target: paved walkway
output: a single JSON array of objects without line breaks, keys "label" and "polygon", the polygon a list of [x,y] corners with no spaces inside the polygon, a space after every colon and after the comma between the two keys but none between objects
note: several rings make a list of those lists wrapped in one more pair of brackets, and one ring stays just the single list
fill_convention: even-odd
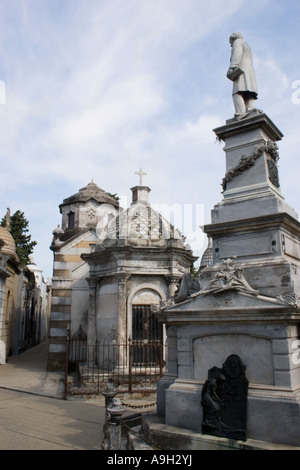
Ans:
[{"label": "paved walkway", "polygon": [[0,450],[100,450],[103,437],[102,429],[104,418],[104,407],[80,402],[59,400],[42,396],[8,390],[0,389]]},{"label": "paved walkway", "polygon": [[0,387],[20,391],[56,398],[63,398],[64,394],[64,390],[63,373],[47,372],[48,346],[48,342],[46,341],[17,356],[11,356],[6,364],[0,366]]},{"label": "paved walkway", "polygon": [[[105,420],[105,401],[103,396],[96,398],[69,397],[64,401],[64,373],[47,372],[48,342],[44,342],[17,356],[10,357],[7,364],[0,365],[0,450],[101,450],[101,445],[103,438],[103,427]],[[136,409],[131,406],[150,404],[154,397],[141,399],[129,397],[124,400],[128,406],[124,416],[136,412],[149,411],[153,408]]]},{"label": "paved walkway", "polygon": [[0,450],[100,450],[103,437],[102,429],[105,418],[104,399],[90,400],[63,400],[64,387],[62,374],[46,371],[48,348],[47,341],[25,352],[19,356],[10,357],[8,363],[0,366]]}]

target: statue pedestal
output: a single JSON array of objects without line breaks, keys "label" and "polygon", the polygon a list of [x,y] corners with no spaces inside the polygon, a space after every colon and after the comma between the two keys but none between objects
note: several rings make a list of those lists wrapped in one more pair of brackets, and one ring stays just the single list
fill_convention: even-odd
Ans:
[{"label": "statue pedestal", "polygon": [[233,119],[228,121],[225,126],[214,129],[218,139],[225,142],[224,150],[226,155],[226,173],[223,180],[223,201],[215,206],[212,212],[212,223],[218,223],[236,220],[240,220],[251,217],[258,217],[278,213],[286,213],[297,220],[297,214],[285,201],[281,192],[277,166],[279,155],[276,142],[281,140],[283,135],[266,114],[254,110],[245,119],[238,121]]},{"label": "statue pedestal", "polygon": [[266,114],[257,111],[250,113],[244,120],[228,120],[226,125],[214,130],[218,138],[225,142],[226,172],[223,182],[224,189],[222,201],[212,209],[211,224],[205,226],[204,230],[212,240],[214,265],[234,256],[238,262],[242,263],[249,282],[254,289],[259,289],[261,294],[273,297],[284,294],[300,293],[300,285],[298,273],[300,269],[300,226],[296,212],[287,204],[281,192],[277,168],[279,155],[276,142],[282,138],[282,134]]}]

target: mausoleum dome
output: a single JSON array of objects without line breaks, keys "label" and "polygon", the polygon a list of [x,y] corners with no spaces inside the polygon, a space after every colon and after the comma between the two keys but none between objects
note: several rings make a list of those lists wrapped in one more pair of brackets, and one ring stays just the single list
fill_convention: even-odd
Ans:
[{"label": "mausoleum dome", "polygon": [[111,196],[98,186],[92,180],[88,185],[81,189],[75,194],[63,200],[63,202],[60,206],[60,208],[63,206],[78,203],[83,203],[87,202],[92,199],[99,203],[103,204],[103,203],[112,205],[115,207],[119,207],[119,202],[115,198]]},{"label": "mausoleum dome", "polygon": [[17,257],[16,251],[16,247],[15,242],[10,232],[7,228],[0,226],[0,239],[3,240],[4,244],[2,248],[2,254],[7,255],[11,257],[16,261],[19,262],[18,255]]},{"label": "mausoleum dome", "polygon": [[161,246],[171,240],[176,240],[177,246],[184,247],[184,238],[180,232],[176,229],[157,211],[153,209],[148,201],[150,188],[142,185],[131,188],[132,194],[132,203],[130,207],[122,212],[111,220],[106,231],[100,234],[100,240],[106,245],[112,245],[121,241],[121,243],[128,243],[132,245],[142,245],[140,246],[150,245],[154,246],[157,245]]},{"label": "mausoleum dome", "polygon": [[204,269],[205,267],[213,265],[213,252],[212,245],[210,237],[208,241],[208,246],[204,252],[201,259],[200,265],[200,269]]},{"label": "mausoleum dome", "polygon": [[137,202],[122,212],[111,221],[107,231],[103,238],[103,242],[108,243],[113,243],[117,240],[126,240],[131,244],[154,244],[173,239],[178,241],[179,245],[183,247],[184,245],[184,240],[182,235],[159,213],[150,206],[150,204],[146,204],[143,202]]}]

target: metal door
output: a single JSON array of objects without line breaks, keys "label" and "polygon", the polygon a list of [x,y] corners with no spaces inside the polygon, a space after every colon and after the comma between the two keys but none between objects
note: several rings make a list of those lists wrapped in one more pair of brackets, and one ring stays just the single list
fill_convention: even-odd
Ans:
[{"label": "metal door", "polygon": [[154,314],[151,310],[149,305],[132,305],[132,334],[133,356],[133,365],[143,365],[147,366],[154,365],[159,365],[159,361],[161,360],[161,354],[160,354],[163,337],[162,330],[162,326],[158,321]]}]

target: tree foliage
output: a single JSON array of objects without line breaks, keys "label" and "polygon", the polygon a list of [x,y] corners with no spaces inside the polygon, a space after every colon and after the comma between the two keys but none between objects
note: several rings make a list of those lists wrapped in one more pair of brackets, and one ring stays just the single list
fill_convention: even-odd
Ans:
[{"label": "tree foliage", "polygon": [[106,192],[106,194],[117,201],[121,200],[120,199],[120,197],[116,194],[118,193],[114,194],[110,193],[111,192]]},{"label": "tree foliage", "polygon": [[190,273],[196,278],[200,277],[199,276],[200,270],[199,266],[197,269],[194,265],[190,267]]},{"label": "tree foliage", "polygon": [[[28,230],[29,223],[22,211],[18,210],[10,218],[10,230],[11,234],[14,239],[16,246],[16,252],[18,256],[21,263],[26,265],[31,263],[30,256],[33,252],[37,242],[32,240]],[[6,219],[4,216],[1,221],[1,226],[6,226]]]}]

